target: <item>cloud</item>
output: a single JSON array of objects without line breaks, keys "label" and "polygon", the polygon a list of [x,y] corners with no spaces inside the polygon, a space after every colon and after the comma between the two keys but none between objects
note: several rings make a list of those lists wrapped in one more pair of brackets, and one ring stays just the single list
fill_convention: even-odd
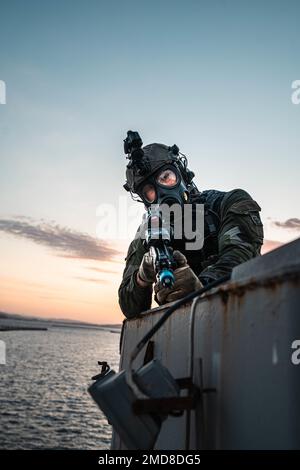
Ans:
[{"label": "cloud", "polygon": [[[60,301],[72,303],[74,303],[74,298],[72,297],[67,297],[52,295],[39,295],[39,298],[55,302]],[[81,300],[76,298],[76,304],[80,303],[94,305],[98,305],[93,301]]]},{"label": "cloud", "polygon": [[110,281],[103,279],[94,278],[79,276],[74,276],[74,279],[83,280],[83,281],[95,283],[100,284],[106,284]]},{"label": "cloud", "polygon": [[118,274],[118,271],[114,270],[112,270],[100,267],[98,268],[99,267],[90,266],[92,267],[87,267],[87,269],[91,270],[98,273],[114,274]]},{"label": "cloud", "polygon": [[290,218],[289,220],[288,218],[285,222],[275,221],[273,222],[275,226],[286,229],[290,229],[298,231],[300,231],[300,219],[298,218]]},{"label": "cloud", "polygon": [[103,261],[111,261],[119,252],[113,248],[105,241],[99,240],[85,233],[74,230],[70,228],[59,225],[52,221],[51,222],[39,221],[34,221],[30,218],[19,217],[14,219],[0,219],[0,232],[16,236],[50,248],[59,256],[69,258],[90,260]]}]

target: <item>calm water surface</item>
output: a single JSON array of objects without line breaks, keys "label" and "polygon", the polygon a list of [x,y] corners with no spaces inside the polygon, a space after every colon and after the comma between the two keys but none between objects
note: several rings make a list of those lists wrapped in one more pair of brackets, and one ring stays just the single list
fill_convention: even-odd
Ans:
[{"label": "calm water surface", "polygon": [[111,429],[106,420],[87,392],[91,376],[100,371],[97,360],[107,360],[113,369],[118,370],[119,356],[118,352],[119,334],[99,330],[67,328],[52,328],[47,331],[28,331],[0,332],[0,339],[6,342],[7,364],[0,367],[0,449],[39,449],[43,448],[68,449],[108,449],[110,445]]}]

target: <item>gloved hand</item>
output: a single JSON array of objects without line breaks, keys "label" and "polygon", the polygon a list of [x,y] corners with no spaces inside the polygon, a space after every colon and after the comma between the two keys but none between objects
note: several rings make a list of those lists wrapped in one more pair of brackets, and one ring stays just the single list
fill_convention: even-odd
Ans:
[{"label": "gloved hand", "polygon": [[174,251],[173,256],[177,263],[177,268],[174,272],[175,282],[172,288],[164,288],[157,282],[154,287],[154,290],[156,294],[156,298],[159,304],[163,304],[177,300],[192,292],[197,290],[203,287],[201,282],[193,271],[187,263],[186,257],[179,251]]},{"label": "gloved hand", "polygon": [[140,286],[145,287],[152,284],[156,281],[156,275],[153,264],[153,259],[149,252],[146,252],[144,255],[137,274],[137,281]]}]

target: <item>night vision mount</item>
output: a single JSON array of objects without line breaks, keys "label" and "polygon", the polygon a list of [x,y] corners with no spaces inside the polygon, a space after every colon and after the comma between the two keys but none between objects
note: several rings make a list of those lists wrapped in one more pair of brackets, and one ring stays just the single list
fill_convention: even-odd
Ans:
[{"label": "night vision mount", "polygon": [[[127,136],[125,140],[124,138],[124,153],[128,155],[129,154],[134,156],[134,152],[137,151],[141,150],[141,148],[143,144],[142,140],[138,132],[129,130],[127,133]],[[143,154],[143,150],[141,155],[142,156]]]},{"label": "night vision mount", "polygon": [[142,148],[143,142],[138,132],[129,130],[127,133],[127,136],[124,140],[124,153],[127,154],[127,158],[130,160],[127,166],[128,169],[133,169],[137,175],[142,176],[147,173],[150,169],[150,164],[148,160],[145,156]]}]

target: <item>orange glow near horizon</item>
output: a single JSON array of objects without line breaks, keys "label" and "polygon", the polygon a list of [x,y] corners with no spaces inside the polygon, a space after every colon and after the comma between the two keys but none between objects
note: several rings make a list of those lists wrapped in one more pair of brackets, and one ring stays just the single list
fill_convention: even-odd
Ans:
[{"label": "orange glow near horizon", "polygon": [[124,317],[118,306],[117,291],[122,273],[123,264],[115,262],[104,262],[76,259],[72,259],[56,256],[41,247],[27,241],[6,237],[1,237],[0,257],[1,261],[0,284],[0,310],[9,313],[14,313],[53,318],[71,319],[95,323],[120,323]]},{"label": "orange glow near horizon", "polygon": [[[124,256],[117,262],[109,261],[105,262],[66,258],[54,255],[43,247],[36,245],[25,240],[21,240],[10,237],[1,237],[0,254],[1,263],[0,282],[0,310],[4,312],[60,319],[70,319],[101,324],[112,324],[121,322],[124,317],[118,305],[117,292],[121,278],[124,265]],[[263,254],[281,245],[281,242],[266,240],[262,250]],[[125,243],[121,249],[125,256],[126,248]]]}]

